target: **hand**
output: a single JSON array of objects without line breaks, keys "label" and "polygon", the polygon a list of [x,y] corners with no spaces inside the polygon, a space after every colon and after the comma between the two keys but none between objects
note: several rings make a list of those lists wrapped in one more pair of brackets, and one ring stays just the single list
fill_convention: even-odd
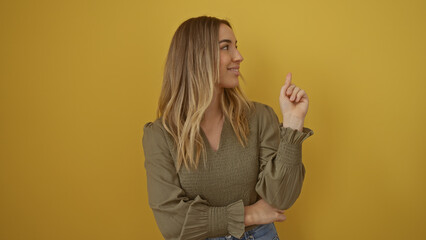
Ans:
[{"label": "hand", "polygon": [[290,116],[297,119],[304,120],[308,110],[309,102],[306,92],[298,87],[291,83],[291,79],[292,77],[291,73],[287,73],[286,80],[284,85],[281,89],[281,91],[279,99],[281,111],[284,118],[289,118]]},{"label": "hand", "polygon": [[277,209],[268,204],[265,200],[261,199],[252,205],[248,206],[245,207],[245,225],[248,226],[258,224],[268,224],[274,222],[281,222],[285,220],[287,216],[283,215],[284,211],[284,210]]}]

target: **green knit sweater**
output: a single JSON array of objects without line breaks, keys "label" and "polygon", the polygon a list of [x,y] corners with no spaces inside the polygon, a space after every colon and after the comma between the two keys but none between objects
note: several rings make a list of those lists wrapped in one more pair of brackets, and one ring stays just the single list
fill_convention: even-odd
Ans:
[{"label": "green knit sweater", "polygon": [[250,131],[247,148],[240,145],[228,119],[225,119],[220,138],[219,148],[216,152],[211,148],[206,136],[201,129],[201,132],[207,152],[207,161],[200,160],[198,170],[188,170],[183,166],[176,174],[176,153],[172,137],[164,128],[160,119],[145,124],[144,128],[143,143],[149,204],[152,210],[159,229],[166,240],[173,239],[202,239],[230,235],[239,238],[247,231],[252,229],[258,225],[244,226],[244,206],[253,204],[261,198],[274,207],[280,209],[288,209],[297,199],[301,191],[305,173],[305,169],[302,160],[302,142],[314,133],[311,129],[304,127],[302,131],[290,128],[284,128],[272,108],[265,104],[254,102],[255,107],[254,114],[250,114],[249,123]]}]

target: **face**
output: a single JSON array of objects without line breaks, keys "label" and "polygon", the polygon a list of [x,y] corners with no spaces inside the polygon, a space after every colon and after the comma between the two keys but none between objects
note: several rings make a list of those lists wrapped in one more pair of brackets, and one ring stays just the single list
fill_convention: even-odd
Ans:
[{"label": "face", "polygon": [[220,59],[219,73],[220,73],[219,79],[219,83],[217,87],[222,88],[232,88],[238,86],[239,82],[238,78],[239,74],[239,70],[240,64],[243,60],[243,58],[237,49],[237,41],[231,28],[225,24],[221,24],[219,30],[219,37]]}]

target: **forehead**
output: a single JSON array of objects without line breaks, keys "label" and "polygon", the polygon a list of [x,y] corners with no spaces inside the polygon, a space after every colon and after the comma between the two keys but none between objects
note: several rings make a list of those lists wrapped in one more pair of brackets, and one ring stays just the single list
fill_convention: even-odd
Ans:
[{"label": "forehead", "polygon": [[222,23],[220,26],[219,31],[219,40],[225,39],[229,39],[233,41],[235,41],[235,37],[233,32],[231,28],[225,24]]}]

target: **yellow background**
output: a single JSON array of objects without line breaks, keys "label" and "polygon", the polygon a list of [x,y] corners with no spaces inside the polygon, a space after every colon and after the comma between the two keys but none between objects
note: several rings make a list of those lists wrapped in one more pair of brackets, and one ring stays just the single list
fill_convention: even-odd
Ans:
[{"label": "yellow background", "polygon": [[292,208],[286,212],[287,221],[276,224],[281,239],[307,240],[356,239],[426,239],[425,135],[426,109],[425,105],[426,73],[426,1],[315,0],[297,1],[200,1],[0,1],[0,123],[0,240],[56,239],[162,239],[147,201],[145,168],[141,142],[143,124],[154,119],[162,78],[162,71],[172,35],[181,22],[188,18],[206,14],[231,20],[244,59],[240,69],[247,80],[243,87],[250,98],[272,106],[280,118],[278,94],[288,72],[293,72],[293,82],[308,92],[310,105],[305,124],[316,132],[304,144],[303,153],[307,174],[301,196]]}]

